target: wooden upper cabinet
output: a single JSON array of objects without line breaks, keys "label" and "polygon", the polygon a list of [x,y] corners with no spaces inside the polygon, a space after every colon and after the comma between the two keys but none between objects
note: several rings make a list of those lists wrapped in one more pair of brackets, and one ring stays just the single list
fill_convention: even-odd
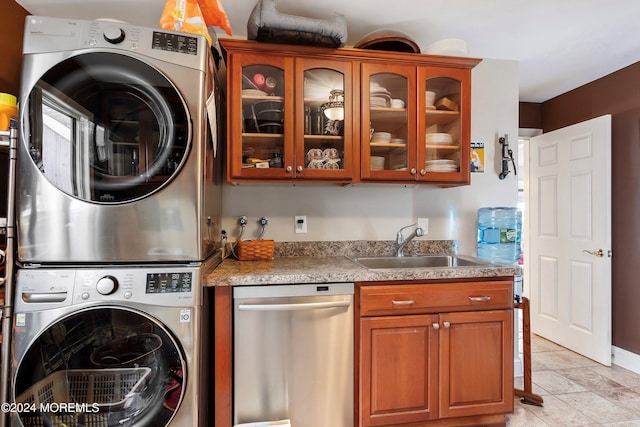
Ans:
[{"label": "wooden upper cabinet", "polygon": [[[227,54],[228,76],[228,180],[234,182],[256,180],[274,181],[285,180],[324,181],[342,183],[367,182],[421,182],[448,185],[469,184],[470,156],[470,97],[471,69],[481,60],[472,58],[460,58],[347,48],[337,49],[273,44],[233,39],[220,39]],[[332,113],[326,109],[333,102],[343,104]]]},{"label": "wooden upper cabinet", "polygon": [[[245,42],[240,44],[226,41],[228,69],[228,137],[229,141],[228,166],[228,179],[232,181],[253,180],[289,180],[293,179],[350,182],[354,174],[353,106],[354,102],[352,61],[335,60],[330,57],[303,57],[284,52],[267,52],[262,48],[266,45]],[[332,100],[337,106],[334,116],[325,109]],[[233,46],[242,47],[237,52]]]}]

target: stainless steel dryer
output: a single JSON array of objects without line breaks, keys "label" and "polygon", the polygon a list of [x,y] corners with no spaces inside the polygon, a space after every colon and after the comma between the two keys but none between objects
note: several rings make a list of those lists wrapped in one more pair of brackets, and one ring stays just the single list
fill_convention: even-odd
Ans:
[{"label": "stainless steel dryer", "polygon": [[204,37],[105,21],[87,21],[31,16],[26,19],[23,53],[22,87],[20,96],[21,142],[19,148],[18,189],[18,259],[24,263],[75,263],[191,261],[204,260],[218,248],[220,240],[221,182],[215,147],[221,142],[222,120],[207,121],[207,108],[211,117],[222,117],[223,100],[216,76],[220,67]]},{"label": "stainless steel dryer", "polygon": [[207,378],[207,362],[202,339],[207,333],[207,309],[201,298],[204,267],[159,266],[151,268],[83,269],[22,269],[17,272],[14,324],[12,374],[12,401],[19,412],[12,414],[11,424],[15,426],[89,426],[96,427],[127,426],[190,426],[207,425],[206,405],[199,401],[206,394]]}]

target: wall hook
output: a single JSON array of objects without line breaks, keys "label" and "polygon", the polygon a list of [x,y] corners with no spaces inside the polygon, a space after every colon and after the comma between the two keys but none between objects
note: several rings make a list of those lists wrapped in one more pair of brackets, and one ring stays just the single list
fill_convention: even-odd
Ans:
[{"label": "wall hook", "polygon": [[499,179],[504,180],[510,171],[509,168],[509,161],[512,162],[514,175],[517,175],[516,166],[515,161],[513,157],[513,151],[509,147],[508,136],[506,133],[504,136],[499,138],[499,141],[502,146],[502,154],[501,158],[502,166],[502,170],[499,175]]}]

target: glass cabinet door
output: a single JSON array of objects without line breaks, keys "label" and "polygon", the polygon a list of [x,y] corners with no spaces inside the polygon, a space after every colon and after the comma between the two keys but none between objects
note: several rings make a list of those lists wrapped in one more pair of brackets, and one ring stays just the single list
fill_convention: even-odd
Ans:
[{"label": "glass cabinet door", "polygon": [[419,95],[420,103],[424,108],[424,114],[420,115],[419,132],[423,149],[418,151],[419,179],[434,181],[461,181],[469,178],[469,149],[470,139],[469,118],[470,98],[468,84],[468,76],[465,80],[464,70],[430,68],[421,70]]},{"label": "glass cabinet door", "polygon": [[241,63],[232,70],[240,70],[231,76],[233,80],[230,96],[232,112],[229,116],[235,121],[230,124],[232,150],[230,164],[232,175],[238,177],[285,178],[292,173],[291,165],[288,172],[285,164],[293,164],[292,132],[293,124],[292,116],[287,117],[287,112],[292,110],[292,98],[286,94],[292,90],[292,59],[283,57],[251,56],[240,55],[232,59]]},{"label": "glass cabinet door", "polygon": [[295,169],[296,177],[330,179],[351,178],[353,174],[353,124],[352,109],[353,99],[351,62],[304,59],[296,59],[296,123],[295,152],[296,160]]},{"label": "glass cabinet door", "polygon": [[387,180],[413,180],[416,173],[416,115],[415,111],[416,97],[415,68],[399,65],[362,64],[362,163],[361,167],[363,178]]}]

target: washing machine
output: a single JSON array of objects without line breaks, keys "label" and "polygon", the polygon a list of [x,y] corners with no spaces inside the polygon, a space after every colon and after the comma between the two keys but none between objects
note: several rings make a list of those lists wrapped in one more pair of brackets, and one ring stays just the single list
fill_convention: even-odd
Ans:
[{"label": "washing machine", "polygon": [[202,339],[207,336],[207,304],[202,300],[201,283],[208,267],[167,265],[141,268],[87,269],[44,268],[22,269],[17,271],[14,322],[12,374],[12,402],[16,411],[11,416],[12,426],[190,426],[207,425],[207,405],[200,401],[208,392],[207,352]]},{"label": "washing machine", "polygon": [[206,259],[220,247],[221,189],[220,150],[223,143],[224,97],[219,79],[223,63],[220,53],[201,36],[136,26],[112,21],[90,21],[28,16],[25,27],[20,104],[21,139],[18,152],[17,245],[19,262],[30,264],[65,263],[105,263],[192,262]]}]

